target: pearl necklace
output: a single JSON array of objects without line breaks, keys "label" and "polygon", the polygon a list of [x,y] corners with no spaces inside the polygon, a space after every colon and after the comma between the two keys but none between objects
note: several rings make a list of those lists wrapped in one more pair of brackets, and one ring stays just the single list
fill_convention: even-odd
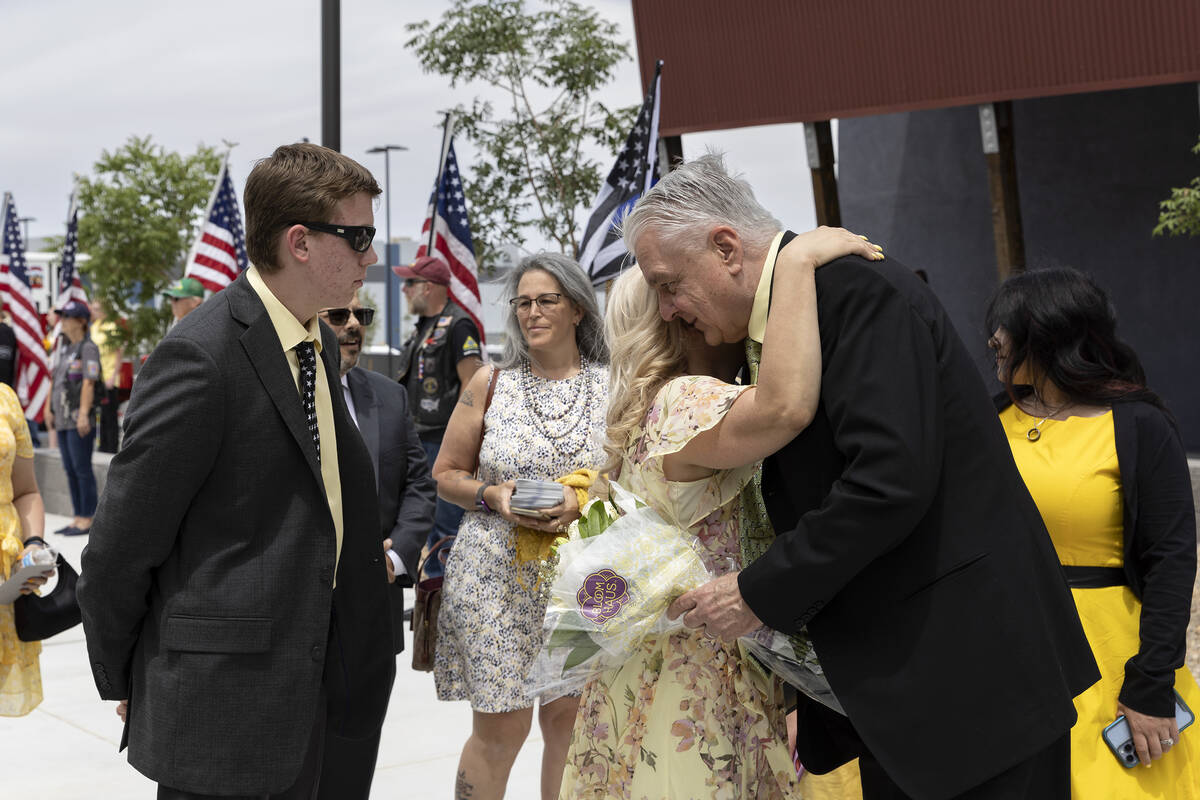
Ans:
[{"label": "pearl necklace", "polygon": [[[586,416],[590,418],[592,395],[592,381],[589,374],[589,363],[586,358],[581,357],[578,374],[564,380],[570,383],[570,396],[562,405],[561,410],[557,412],[540,405],[537,400],[539,384],[543,379],[534,376],[528,359],[521,364],[520,379],[524,403],[535,425],[550,440],[556,443],[576,432]],[[588,439],[587,435],[565,443],[571,449],[563,451],[567,455],[573,455],[583,449]]]}]

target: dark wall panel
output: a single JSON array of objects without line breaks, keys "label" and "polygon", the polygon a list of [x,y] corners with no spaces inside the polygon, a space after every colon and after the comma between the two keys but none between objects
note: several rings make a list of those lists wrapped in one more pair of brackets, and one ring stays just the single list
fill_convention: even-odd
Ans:
[{"label": "dark wall panel", "polygon": [[[1014,102],[1014,131],[1027,259],[1030,268],[1067,264],[1091,272],[1110,293],[1117,308],[1120,332],[1140,353],[1151,383],[1177,415],[1190,451],[1200,452],[1200,376],[1196,364],[1200,295],[1200,240],[1151,237],[1161,198],[1200,173],[1200,159],[1189,152],[1200,131],[1200,103],[1195,83]],[[987,178],[975,106],[841,121],[839,128],[839,185],[845,225],[884,244],[889,255],[928,272],[932,286],[993,385],[981,319],[987,298],[997,283]]]}]

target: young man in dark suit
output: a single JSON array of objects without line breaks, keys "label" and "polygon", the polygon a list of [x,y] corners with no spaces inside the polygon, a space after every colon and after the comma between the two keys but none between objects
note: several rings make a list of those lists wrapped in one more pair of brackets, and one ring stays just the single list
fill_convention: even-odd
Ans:
[{"label": "young man in dark suit", "polygon": [[[713,635],[729,640],[765,624],[786,632],[807,631],[845,717],[801,696],[797,753],[805,766],[820,774],[859,756],[865,798],[996,799],[1069,798],[1068,732],[1076,717],[1072,699],[1099,677],[1048,535],[1015,466],[979,373],[944,312],[925,284],[893,259],[876,263],[849,256],[817,271],[818,314],[823,364],[820,408],[811,426],[763,465],[762,493],[777,537],[759,559],[678,599],[669,612]],[[661,316],[696,327],[711,345],[747,340],[751,359],[765,332],[776,253],[791,237],[755,200],[747,183],[728,174],[719,156],[710,155],[675,169],[642,198],[625,222],[625,237],[649,283],[658,291]]]},{"label": "young man in dark suit", "polygon": [[370,736],[380,727],[394,673],[387,577],[370,455],[351,419],[338,386],[338,348],[332,332],[318,321],[318,310],[348,303],[373,262],[373,201],[381,189],[366,168],[334,151],[311,144],[284,145],[255,165],[246,183],[247,249],[254,266],[172,329],[147,360],[131,396],[123,448],[113,460],[86,554],[78,590],[94,677],[102,698],[119,701],[131,765],[159,784],[158,798],[244,797],[311,798],[317,789],[326,729],[350,739]]},{"label": "young man in dark suit", "polygon": [[[354,419],[371,456],[379,497],[379,536],[387,550],[390,605],[393,649],[397,655],[404,649],[403,622],[403,587],[411,587],[418,568],[417,559],[435,508],[436,486],[425,458],[425,452],[407,408],[407,396],[403,386],[378,373],[356,366],[363,346],[363,329],[373,321],[374,309],[364,308],[356,296],[345,307],[322,310],[320,316],[336,335],[340,351],[340,386],[350,415]],[[381,730],[370,737],[354,741],[331,733],[326,740],[319,796],[323,800],[368,800],[378,752]]]}]

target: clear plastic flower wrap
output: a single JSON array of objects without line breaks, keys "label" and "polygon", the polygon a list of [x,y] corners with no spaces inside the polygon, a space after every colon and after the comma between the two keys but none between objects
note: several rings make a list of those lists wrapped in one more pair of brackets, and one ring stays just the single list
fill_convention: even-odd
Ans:
[{"label": "clear plastic flower wrap", "polygon": [[[543,630],[543,645],[527,676],[528,696],[548,698],[579,692],[593,673],[622,665],[638,650],[646,639],[684,629],[682,619],[668,620],[665,612],[674,599],[714,578],[701,560],[701,545],[694,535],[664,520],[657,512],[614,483],[610,485],[613,502],[591,501],[565,538],[558,541],[555,557],[549,562],[554,574],[543,583],[549,587]],[[739,640],[743,650],[797,689],[840,712],[841,708],[821,672],[813,649],[803,636],[790,636],[764,627]]]}]

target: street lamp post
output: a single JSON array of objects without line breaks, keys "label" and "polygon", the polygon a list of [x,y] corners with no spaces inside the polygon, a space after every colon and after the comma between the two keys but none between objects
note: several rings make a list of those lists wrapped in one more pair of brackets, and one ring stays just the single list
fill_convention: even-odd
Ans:
[{"label": "street lamp post", "polygon": [[29,223],[36,220],[38,218],[30,217],[18,217],[18,223],[21,223],[23,227],[24,245],[27,250],[30,246],[29,239]]},{"label": "street lamp post", "polygon": [[391,255],[390,212],[390,151],[405,151],[408,147],[390,144],[369,148],[368,153],[383,153],[385,158],[385,250],[386,270],[385,274],[386,310],[386,338],[388,350],[387,360],[389,377],[394,379],[397,374],[393,363],[394,333],[397,322],[395,303],[393,303],[393,283],[395,278]]}]

